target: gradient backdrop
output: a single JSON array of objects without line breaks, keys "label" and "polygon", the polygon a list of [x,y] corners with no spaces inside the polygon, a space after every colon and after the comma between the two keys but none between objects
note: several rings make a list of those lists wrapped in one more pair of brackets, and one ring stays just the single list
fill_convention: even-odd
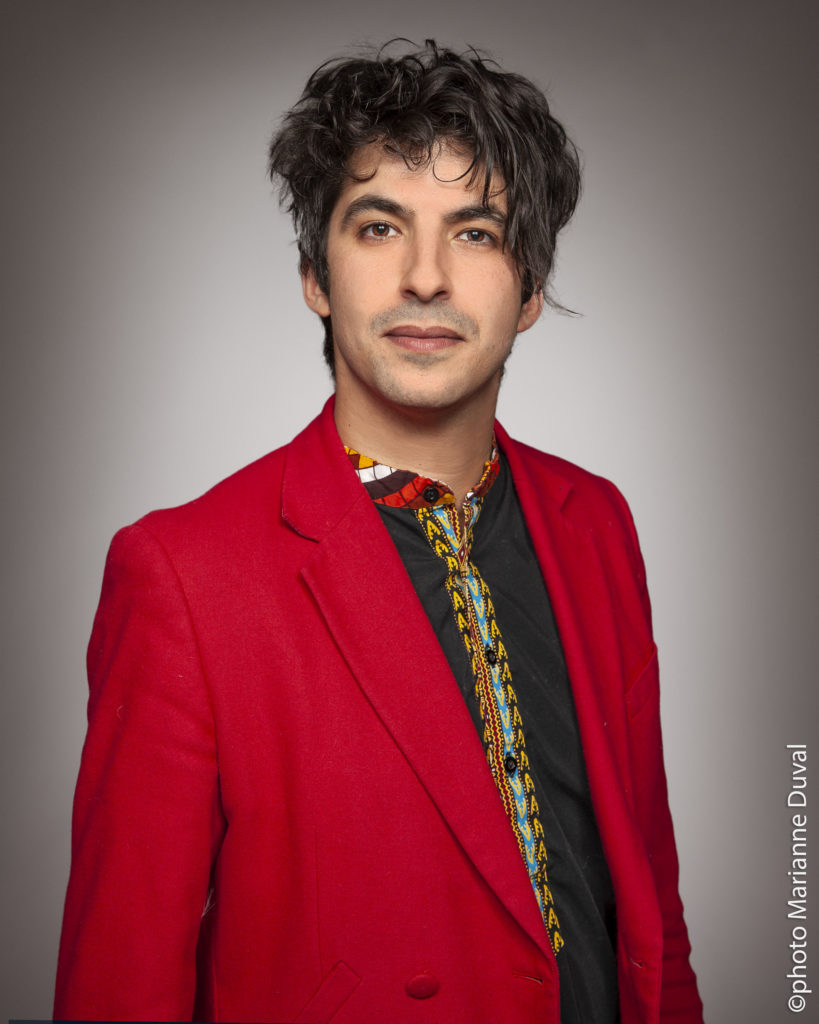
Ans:
[{"label": "gradient backdrop", "polygon": [[[298,432],[329,392],[318,322],[301,304],[290,225],[279,212],[264,174],[265,143],[282,110],[297,98],[308,71],[349,44],[399,35],[480,46],[545,87],[584,154],[586,193],[560,250],[556,292],[581,318],[549,314],[518,342],[502,392],[499,416],[513,434],[616,480],[631,501],[648,565],[661,658],[667,766],[682,865],[681,886],[710,1024],[767,1024],[788,1020],[788,993],[789,743],[815,743],[817,732],[816,390],[817,208],[816,5],[810,2],[607,2],[603,0],[348,2],[34,2],[2,4],[3,132],[2,472],[3,578],[3,944],[0,1018],[49,1016],[62,900],[68,871],[70,803],[84,731],[84,653],[109,538],[149,508],[181,502]],[[811,811],[812,840],[819,844],[819,815]],[[816,759],[809,761],[810,785],[819,787]],[[819,951],[811,975],[819,990]]]}]

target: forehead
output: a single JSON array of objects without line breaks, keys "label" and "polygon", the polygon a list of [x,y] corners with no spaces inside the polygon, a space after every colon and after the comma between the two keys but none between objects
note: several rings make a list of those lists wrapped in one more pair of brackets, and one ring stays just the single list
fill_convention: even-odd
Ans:
[{"label": "forehead", "polygon": [[[386,149],[382,143],[373,143],[356,150],[348,164],[348,172],[336,202],[335,213],[358,196],[368,193],[382,193],[412,198],[418,206],[456,207],[466,204],[473,207],[483,205],[485,181],[485,174],[482,167],[474,167],[471,152],[443,140],[436,144],[428,159],[421,159],[417,165]],[[503,181],[494,175],[490,182],[487,198],[492,207],[506,213],[506,198]]]}]

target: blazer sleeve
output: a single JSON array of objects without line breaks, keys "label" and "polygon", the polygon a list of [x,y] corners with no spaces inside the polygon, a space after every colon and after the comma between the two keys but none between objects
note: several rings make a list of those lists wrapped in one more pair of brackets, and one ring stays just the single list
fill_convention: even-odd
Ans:
[{"label": "blazer sleeve", "polygon": [[209,887],[210,871],[224,828],[219,801],[214,722],[205,679],[182,586],[163,548],[144,527],[137,525],[121,531],[112,542],[88,653],[89,687],[88,726],[74,802],[71,867],[57,973],[54,1019],[117,1020],[191,1020],[194,1006],[197,937]]},{"label": "blazer sleeve", "polygon": [[[672,821],[669,807],[662,741],[658,663],[656,651],[644,670],[625,695],[626,709],[630,732],[629,747],[638,818],[651,866],[662,917],[663,935],[662,979],[659,1014],[660,1024],[702,1024],[703,1013],[695,976],[689,962],[690,945],[678,888],[679,867]],[[651,611],[643,561],[631,514],[625,498],[611,485],[622,510],[622,520],[627,532],[643,609],[650,629]]]}]

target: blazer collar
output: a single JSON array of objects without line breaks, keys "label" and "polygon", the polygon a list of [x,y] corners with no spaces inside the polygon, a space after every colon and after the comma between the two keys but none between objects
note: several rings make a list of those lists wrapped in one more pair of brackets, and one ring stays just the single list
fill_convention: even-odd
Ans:
[{"label": "blazer collar", "polygon": [[570,479],[557,468],[558,459],[550,459],[547,464],[543,459],[543,453],[512,439],[499,422],[495,421],[495,435],[501,450],[506,457],[518,492],[520,492],[519,478],[524,475],[528,476],[527,454],[531,452],[535,456],[540,458],[542,463],[538,468],[536,505],[540,507],[544,501],[549,503],[555,512],[561,510],[568,499],[574,485]]},{"label": "blazer collar", "polygon": [[329,534],[356,504],[365,505],[371,501],[357,478],[346,456],[335,425],[333,414],[335,398],[330,396],[320,414],[287,446],[283,475],[281,500],[282,518],[295,532],[308,539],[319,541]]},{"label": "blazer collar", "polygon": [[[345,454],[333,418],[335,396],[330,396],[318,416],[288,445],[282,489],[282,515],[285,522],[300,535],[313,540],[321,540],[343,519],[349,509],[359,502],[367,504],[370,500],[354,473]],[[554,468],[539,467],[537,504],[545,500],[557,510],[562,508],[573,487],[571,480]],[[495,421],[495,435],[499,446],[508,459],[515,483],[524,471],[525,458],[528,447],[512,440],[501,424]],[[323,481],[319,492],[316,487],[316,479]]]}]

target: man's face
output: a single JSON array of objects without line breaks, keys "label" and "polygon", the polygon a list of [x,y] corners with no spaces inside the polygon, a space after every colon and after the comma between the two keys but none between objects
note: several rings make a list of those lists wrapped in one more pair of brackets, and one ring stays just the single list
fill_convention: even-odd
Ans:
[{"label": "man's face", "polygon": [[351,168],[366,180],[349,179],[340,194],[329,223],[327,247],[330,293],[323,292],[310,270],[302,277],[306,302],[317,314],[333,318],[337,402],[364,408],[373,404],[407,410],[444,410],[456,407],[494,408],[502,369],[518,333],[535,323],[543,303],[539,291],[522,305],[520,279],[513,257],[503,247],[506,206],[503,192],[492,196],[488,210],[482,206],[482,176],[469,188],[469,157],[446,146],[431,163],[410,170],[402,159],[373,144],[359,151]]}]

